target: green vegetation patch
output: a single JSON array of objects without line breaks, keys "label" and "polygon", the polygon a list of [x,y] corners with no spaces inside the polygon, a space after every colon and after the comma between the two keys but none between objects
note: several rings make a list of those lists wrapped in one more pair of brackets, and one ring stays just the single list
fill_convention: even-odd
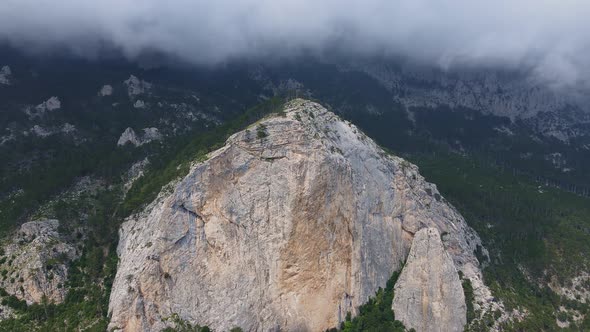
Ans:
[{"label": "green vegetation patch", "polygon": [[392,308],[392,304],[394,296],[394,286],[401,272],[394,272],[391,277],[387,282],[385,289],[379,288],[375,296],[370,298],[366,303],[359,307],[359,314],[352,319],[350,313],[347,314],[345,322],[342,323],[341,330],[345,332],[359,332],[363,331],[386,332],[405,332],[406,330],[402,322],[396,320]]},{"label": "green vegetation patch", "polygon": [[[488,160],[448,153],[438,153],[434,155],[423,155],[411,157],[428,181],[436,183],[441,192],[461,213],[481,237],[490,254],[491,261],[484,270],[485,281],[491,288],[494,295],[503,301],[508,311],[515,309],[527,311],[523,322],[506,323],[503,329],[510,331],[552,331],[557,329],[556,318],[560,306],[574,308],[585,315],[589,312],[588,305],[562,298],[547,287],[538,286],[549,283],[551,277],[562,285],[589,268],[590,252],[590,199],[555,189],[545,187],[505,171]],[[590,328],[590,320],[588,316],[584,321],[571,325],[574,330]],[[484,317],[486,322],[475,330],[493,325],[494,317]],[[467,295],[470,285],[463,284]]]}]

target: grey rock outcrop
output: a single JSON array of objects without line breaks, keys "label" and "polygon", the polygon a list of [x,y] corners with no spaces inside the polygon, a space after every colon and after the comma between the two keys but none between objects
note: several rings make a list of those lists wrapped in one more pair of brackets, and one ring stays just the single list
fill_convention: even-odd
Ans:
[{"label": "grey rock outcrop", "polygon": [[61,109],[61,102],[59,98],[54,95],[47,100],[35,106],[28,106],[23,109],[24,112],[31,120],[37,118],[41,118],[48,112],[49,112]]},{"label": "grey rock outcrop", "polygon": [[223,148],[211,153],[207,161],[193,164],[187,177],[169,185],[143,212],[129,218],[121,227],[118,251],[120,260],[110,299],[111,329],[126,331],[158,331],[171,324],[167,318],[177,314],[181,319],[223,331],[238,326],[247,331],[318,331],[337,326],[349,311],[353,313],[380,287],[384,287],[392,272],[399,269],[409,253],[415,233],[428,226],[446,234],[444,244],[454,266],[473,282],[477,300],[485,301],[490,292],[482,282],[479,264],[473,253],[481,241],[455,209],[442,198],[435,186],[424,181],[415,166],[402,159],[387,154],[354,126],[315,103],[298,99],[286,105],[284,116],[272,116],[230,137]]},{"label": "grey rock outcrop", "polygon": [[133,75],[130,75],[129,79],[125,80],[124,83],[127,87],[128,97],[133,98],[137,96],[145,93],[151,89],[152,85],[152,84],[142,80]]},{"label": "grey rock outcrop", "polygon": [[123,189],[126,194],[131,188],[136,180],[143,176],[146,168],[150,163],[147,157],[133,164],[127,172],[122,178],[124,182]]},{"label": "grey rock outcrop", "polygon": [[159,130],[160,129],[153,127],[149,127],[151,128],[144,128],[143,131],[142,140],[142,144],[145,144],[154,141],[160,140],[162,139],[162,135]]},{"label": "grey rock outcrop", "polygon": [[10,294],[29,303],[40,303],[45,296],[49,301],[59,303],[65,299],[66,290],[64,286],[67,279],[69,262],[77,257],[76,249],[63,238],[57,231],[59,224],[58,220],[41,220],[24,223],[4,248],[4,254],[1,260],[2,275],[0,279],[0,286]]},{"label": "grey rock outcrop", "polygon": [[0,68],[0,84],[7,85],[11,85],[12,83],[12,72],[10,67],[8,66],[2,66],[4,67]]},{"label": "grey rock outcrop", "polygon": [[137,147],[154,141],[161,140],[162,136],[158,129],[154,127],[150,128],[144,128],[141,136],[137,135],[132,128],[128,127],[121,135],[117,143],[117,146],[123,146],[127,144],[131,144]]},{"label": "grey rock outcrop", "polygon": [[110,85],[104,85],[100,90],[98,94],[98,95],[103,97],[107,96],[111,96],[113,93],[113,87]]},{"label": "grey rock outcrop", "polygon": [[134,130],[132,128],[128,127],[121,135],[117,143],[117,146],[123,146],[127,144],[131,144],[135,146],[137,146],[141,145],[141,142]]},{"label": "grey rock outcrop", "polygon": [[144,101],[140,100],[136,100],[136,101],[133,106],[133,107],[137,109],[141,109],[146,108],[146,105]]},{"label": "grey rock outcrop", "polygon": [[441,240],[439,231],[435,228],[423,228],[415,234],[407,261],[395,286],[395,295],[392,307],[397,319],[403,322],[407,328],[413,328],[417,331],[432,332],[462,331],[466,323],[466,305],[462,285],[452,259],[447,253]]},{"label": "grey rock outcrop", "polygon": [[31,134],[41,138],[46,138],[53,135],[58,134],[63,134],[67,136],[74,136],[77,130],[75,126],[69,123],[66,123],[59,127],[45,127],[38,125],[34,125],[30,130],[22,132],[26,136]]},{"label": "grey rock outcrop", "polygon": [[38,112],[43,113],[47,111],[53,111],[61,108],[61,102],[59,98],[55,96],[52,96],[46,101],[36,106],[35,108]]},{"label": "grey rock outcrop", "polygon": [[46,137],[50,136],[55,133],[54,132],[43,127],[38,125],[34,125],[31,129],[30,132],[39,137]]},{"label": "grey rock outcrop", "polygon": [[12,141],[16,141],[16,136],[13,132],[9,131],[7,135],[0,136],[0,146],[1,146],[8,143]]}]

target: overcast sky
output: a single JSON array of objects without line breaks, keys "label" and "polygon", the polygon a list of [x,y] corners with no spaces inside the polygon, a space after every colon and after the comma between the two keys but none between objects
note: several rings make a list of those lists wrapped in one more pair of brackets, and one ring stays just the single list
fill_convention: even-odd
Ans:
[{"label": "overcast sky", "polygon": [[531,65],[544,78],[572,83],[590,77],[590,0],[207,0],[0,0],[0,40],[29,49],[52,47],[65,48],[83,55],[95,55],[103,45],[113,46],[132,59],[146,50],[163,52],[196,64],[215,64],[237,59],[277,58],[309,52],[322,52],[334,48],[361,55],[393,54],[413,57],[443,67],[468,63],[506,66]]}]

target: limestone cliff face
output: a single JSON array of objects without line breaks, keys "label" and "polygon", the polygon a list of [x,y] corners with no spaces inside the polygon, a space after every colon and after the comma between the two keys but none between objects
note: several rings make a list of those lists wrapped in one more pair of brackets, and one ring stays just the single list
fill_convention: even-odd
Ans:
[{"label": "limestone cliff face", "polygon": [[478,262],[473,253],[480,240],[459,215],[440,195],[435,186],[424,181],[414,166],[402,159],[388,155],[355,127],[314,102],[296,100],[287,104],[284,116],[270,117],[229,138],[224,147],[210,154],[208,161],[193,165],[189,174],[165,191],[143,212],[127,220],[120,230],[119,267],[110,298],[111,328],[126,331],[157,331],[171,324],[165,319],[176,313],[182,319],[223,331],[238,326],[247,331],[318,331],[337,326],[348,311],[352,312],[380,287],[384,287],[392,272],[399,269],[409,253],[414,235],[426,226],[445,233],[444,247],[456,269],[462,270],[472,281],[479,300],[484,301],[489,292],[482,282]]},{"label": "limestone cliff face", "polygon": [[[529,71],[499,71],[492,69],[468,70],[442,70],[438,68],[406,63],[404,65],[371,61],[351,63],[340,67],[344,70],[351,70],[363,72],[377,80],[392,93],[395,99],[410,110],[414,108],[429,108],[448,107],[456,109],[466,108],[479,111],[483,113],[509,118],[513,121],[519,119],[539,135],[553,137],[564,142],[570,142],[575,138],[588,136],[587,127],[590,123],[589,93],[580,93],[574,89],[563,89],[552,86],[542,77],[537,77]],[[583,88],[586,92],[588,87]]]},{"label": "limestone cliff face", "polygon": [[451,258],[447,253],[440,238],[440,234],[436,228],[423,228],[415,234],[407,261],[395,286],[395,295],[392,307],[398,320],[402,321],[408,328],[413,328],[417,331],[433,332],[462,331],[466,321],[466,306],[463,288],[456,269]]}]

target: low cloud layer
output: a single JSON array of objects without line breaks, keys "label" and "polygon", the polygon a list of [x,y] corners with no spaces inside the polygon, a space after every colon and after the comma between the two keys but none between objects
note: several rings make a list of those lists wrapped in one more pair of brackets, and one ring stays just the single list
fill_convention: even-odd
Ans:
[{"label": "low cloud layer", "polygon": [[65,49],[84,56],[96,56],[106,47],[116,49],[132,59],[145,52],[155,52],[174,56],[193,64],[208,65],[239,59],[283,58],[304,53],[326,54],[335,49],[355,55],[403,55],[444,67],[466,64],[472,65],[531,66],[542,79],[573,84],[590,78],[590,2],[585,0],[363,0],[82,0],[3,0],[0,6],[0,40],[21,48],[35,50],[50,48]]}]

